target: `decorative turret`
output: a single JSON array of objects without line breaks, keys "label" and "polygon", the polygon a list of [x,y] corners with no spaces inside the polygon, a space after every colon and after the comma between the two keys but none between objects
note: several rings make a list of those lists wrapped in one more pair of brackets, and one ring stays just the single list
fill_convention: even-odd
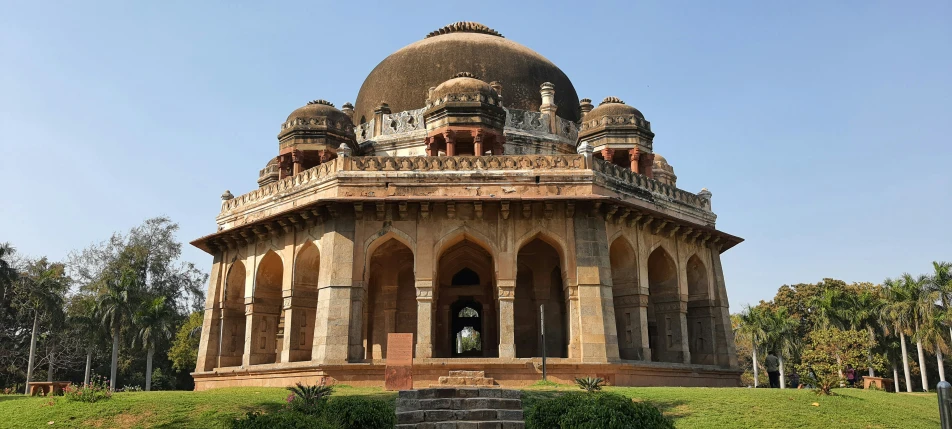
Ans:
[{"label": "decorative turret", "polygon": [[[634,171],[651,177],[653,165],[652,144],[654,134],[650,129],[650,124],[639,110],[626,104],[619,98],[610,96],[605,98],[598,106],[583,115],[578,139],[589,141],[594,147],[596,156],[614,164],[631,168]],[[590,100],[582,99],[579,109],[583,111],[591,106]]]},{"label": "decorative turret", "polygon": [[427,131],[426,144],[428,155],[435,156],[444,152],[447,156],[464,155],[482,155],[490,150],[495,154],[501,154],[504,140],[505,111],[501,106],[501,97],[491,85],[469,72],[461,72],[429,91],[423,116]]},{"label": "decorative turret", "polygon": [[676,186],[677,177],[674,172],[673,168],[662,155],[654,154],[654,158],[652,172],[654,178],[664,183],[672,186]]},{"label": "decorative turret", "polygon": [[[270,183],[272,170],[277,172],[277,180],[313,167],[336,157],[336,150],[342,143],[356,149],[356,141],[351,115],[335,108],[333,104],[325,100],[314,100],[293,111],[282,125],[279,135],[279,153],[277,158],[268,164],[259,177],[259,185]],[[352,113],[352,107],[347,103],[344,108]]]}]

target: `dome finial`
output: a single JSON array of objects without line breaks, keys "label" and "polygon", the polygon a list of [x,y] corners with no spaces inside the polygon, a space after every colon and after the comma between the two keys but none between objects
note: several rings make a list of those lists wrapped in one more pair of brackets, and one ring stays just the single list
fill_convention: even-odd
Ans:
[{"label": "dome finial", "polygon": [[486,34],[499,37],[504,37],[497,31],[477,22],[465,21],[461,21],[447,25],[439,29],[428,34],[425,38],[428,38],[451,33],[475,33]]},{"label": "dome finial", "polygon": [[307,102],[307,105],[311,105],[316,104],[326,105],[334,108],[334,104],[326,100],[322,99],[317,99]]},{"label": "dome finial", "polygon": [[600,105],[608,103],[626,104],[622,100],[617,97],[611,96],[605,98],[601,101]]},{"label": "dome finial", "polygon": [[480,78],[472,73],[468,72],[459,72],[454,75],[453,78],[458,78],[462,77],[471,78],[475,79],[480,80]]}]

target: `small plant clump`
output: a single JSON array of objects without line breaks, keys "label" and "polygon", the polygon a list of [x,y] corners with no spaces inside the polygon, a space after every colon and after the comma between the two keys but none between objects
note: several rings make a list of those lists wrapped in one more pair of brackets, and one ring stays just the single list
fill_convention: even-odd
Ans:
[{"label": "small plant clump", "polygon": [[576,378],[575,382],[578,387],[583,390],[590,393],[600,391],[604,382],[604,379],[599,377],[587,377],[583,378]]},{"label": "small plant clump", "polygon": [[333,392],[333,387],[322,384],[318,385],[305,385],[301,383],[296,383],[296,385],[286,388],[291,392],[286,399],[288,405],[288,409],[306,414],[316,415],[320,413],[324,405]]},{"label": "small plant clump", "polygon": [[674,429],[673,423],[661,413],[659,409],[647,403],[634,401],[618,394],[600,392],[592,394],[573,392],[551,398],[540,400],[529,408],[526,413],[526,429],[533,429],[647,429]]},{"label": "small plant clump", "polygon": [[90,403],[94,403],[102,400],[106,400],[112,398],[112,393],[109,389],[109,380],[102,376],[95,375],[91,377],[90,383],[77,386],[66,386],[63,390],[64,397],[70,401],[74,401]]}]

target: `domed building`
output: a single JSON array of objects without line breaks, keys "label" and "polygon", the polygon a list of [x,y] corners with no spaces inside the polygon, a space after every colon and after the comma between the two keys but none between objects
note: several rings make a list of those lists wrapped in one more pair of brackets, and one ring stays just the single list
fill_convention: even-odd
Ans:
[{"label": "domed building", "polygon": [[[720,254],[743,240],[717,230],[709,190],[694,193],[677,188],[673,167],[654,151],[652,126],[640,110],[611,95],[595,107],[589,99],[579,100],[571,81],[556,65],[535,52],[478,23],[459,22],[437,30],[384,59],[365,79],[353,105],[316,100],[294,110],[280,126],[276,156],[262,161],[257,189],[236,197],[225,191],[215,233],[191,243],[214,256],[196,371],[196,389],[238,385],[285,386],[300,381],[383,386],[388,360],[400,354],[411,360],[414,386],[444,383],[450,370],[484,371],[480,382],[509,386],[532,384],[539,379],[544,355],[548,379],[569,384],[577,377],[598,376],[615,385],[736,386],[740,378]],[[394,334],[409,334],[407,347],[387,346]]]}]

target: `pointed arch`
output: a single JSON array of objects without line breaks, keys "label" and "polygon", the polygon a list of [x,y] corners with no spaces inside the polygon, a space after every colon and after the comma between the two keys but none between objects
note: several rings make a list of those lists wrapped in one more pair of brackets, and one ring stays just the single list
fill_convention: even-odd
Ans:
[{"label": "pointed arch", "polygon": [[368,359],[383,359],[387,357],[387,334],[392,333],[414,333],[414,343],[417,343],[417,309],[414,267],[414,253],[404,240],[395,235],[383,234],[368,247],[371,251],[367,259],[366,305],[362,314],[365,329],[363,333],[366,353]]},{"label": "pointed arch", "polygon": [[[481,307],[480,324],[472,328],[479,332],[482,345],[479,350],[471,352],[480,357],[490,357],[498,355],[498,320],[494,315],[496,311],[498,296],[496,285],[496,249],[488,238],[465,227],[461,227],[446,235],[435,244],[437,258],[433,273],[435,302],[434,313],[435,327],[434,331],[433,352],[434,357],[453,357],[458,355],[456,344],[459,339],[457,328],[462,329],[461,325],[453,323],[458,320],[452,310],[462,302],[475,303]],[[472,279],[478,279],[479,284],[453,284],[453,276],[468,269],[477,275],[466,276]]]},{"label": "pointed arch", "polygon": [[554,357],[568,357],[568,317],[564,284],[562,257],[556,245],[545,239],[546,234],[537,233],[528,241],[518,247],[516,284],[514,293],[515,353],[517,358],[528,358],[541,356],[542,346],[540,333],[542,329],[540,317],[540,308],[544,309],[545,325],[545,347],[548,355]]},{"label": "pointed arch", "polygon": [[684,322],[683,305],[679,291],[679,275],[676,261],[663,245],[659,245],[654,247],[648,257],[647,263],[649,296],[648,297],[648,328],[649,342],[653,361],[684,363],[685,351],[683,346],[684,328]]},{"label": "pointed arch", "polygon": [[[362,273],[363,280],[369,280],[370,274],[370,263],[373,256],[377,249],[392,239],[402,244],[413,253],[416,254],[416,244],[415,240],[402,230],[388,226],[373,234],[364,241],[363,249],[364,259],[364,267]],[[416,260],[413,261],[413,272],[416,273]]]},{"label": "pointed arch", "polygon": [[565,250],[569,248],[566,242],[560,237],[538,226],[521,236],[515,243],[514,249],[518,250],[522,248],[533,240],[538,239],[548,244],[555,250],[559,257],[559,265],[562,269],[561,276],[566,283],[575,278],[574,274],[576,269],[575,260],[569,257]]},{"label": "pointed arch", "polygon": [[480,246],[488,253],[492,256],[494,265],[498,263],[497,259],[499,252],[492,239],[482,233],[464,225],[457,228],[443,235],[434,245],[434,254],[438,260],[451,246],[465,240],[472,242]]},{"label": "pointed arch", "polygon": [[688,344],[692,364],[716,365],[716,356],[714,347],[715,335],[714,327],[715,325],[713,303],[711,298],[709,270],[697,253],[689,257],[685,265],[686,278],[688,289],[688,298],[686,319],[688,326]]},{"label": "pointed arch", "polygon": [[242,364],[242,357],[244,350],[246,324],[245,307],[245,297],[247,280],[245,266],[242,261],[236,260],[231,265],[226,276],[222,307],[219,357],[217,367],[224,367],[238,366]]},{"label": "pointed arch", "polygon": [[257,267],[252,296],[253,296],[251,322],[251,352],[248,357],[250,364],[265,364],[277,362],[283,345],[283,337],[279,338],[279,327],[282,304],[282,287],[284,268],[284,263],[278,253],[269,249],[260,260]]},{"label": "pointed arch", "polygon": [[316,323],[316,311],[319,292],[319,282],[321,255],[317,243],[308,239],[298,250],[294,262],[290,302],[284,304],[284,335],[290,338],[282,344],[287,344],[288,348],[286,355],[289,362],[311,360],[314,331]]},{"label": "pointed arch", "polygon": [[609,255],[612,277],[612,291],[616,328],[619,346],[619,351],[621,359],[636,360],[643,359],[644,354],[642,348],[642,313],[640,303],[640,293],[638,281],[638,266],[636,253],[630,241],[623,235],[617,235],[615,239],[610,242]]}]

